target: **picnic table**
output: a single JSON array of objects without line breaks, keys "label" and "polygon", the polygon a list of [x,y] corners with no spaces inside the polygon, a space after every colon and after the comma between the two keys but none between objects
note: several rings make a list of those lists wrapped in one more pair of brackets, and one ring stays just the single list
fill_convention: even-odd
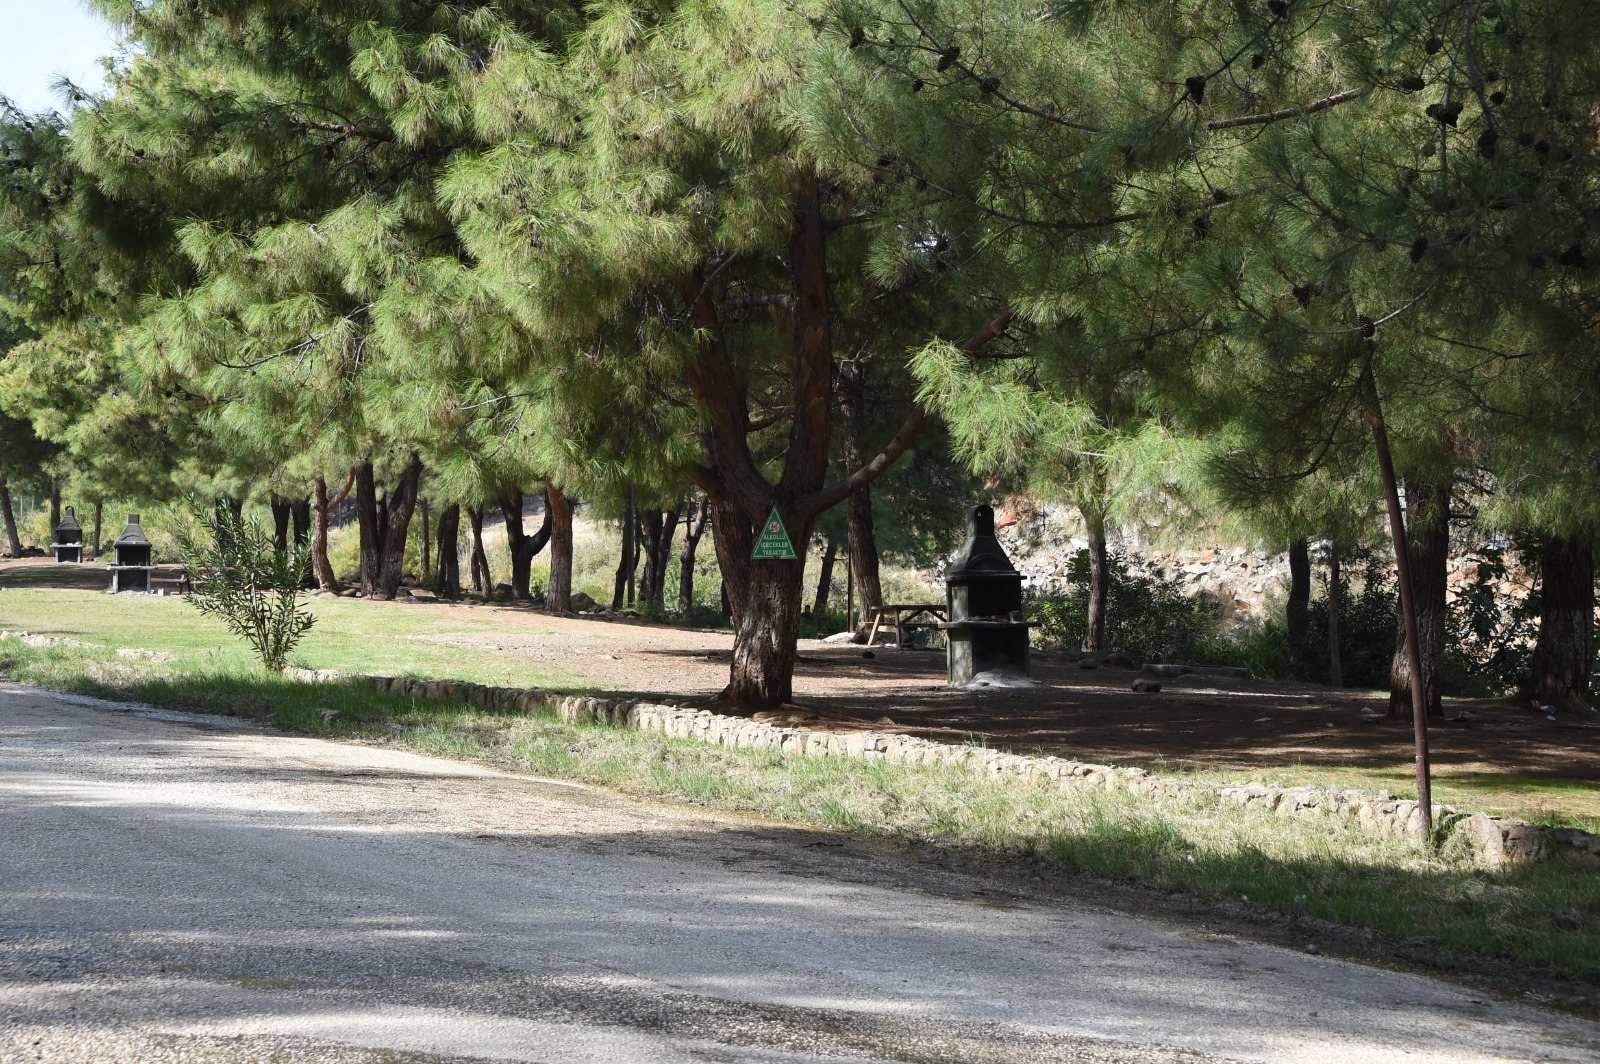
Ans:
[{"label": "picnic table", "polygon": [[[947,604],[937,603],[888,604],[868,608],[872,624],[866,646],[876,645],[880,630],[886,621],[891,624],[896,632],[897,644],[901,649],[907,647],[910,633],[919,629],[935,629],[939,621],[948,620]],[[924,620],[917,619],[926,616]]]}]

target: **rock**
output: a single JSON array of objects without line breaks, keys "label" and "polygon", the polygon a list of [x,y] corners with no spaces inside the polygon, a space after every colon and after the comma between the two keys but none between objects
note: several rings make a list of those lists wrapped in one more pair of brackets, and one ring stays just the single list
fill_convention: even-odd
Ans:
[{"label": "rock", "polygon": [[1153,693],[1160,692],[1162,688],[1161,683],[1155,680],[1145,679],[1138,679],[1133,682],[1132,687],[1132,691],[1140,693]]},{"label": "rock", "polygon": [[572,611],[583,612],[591,612],[597,609],[597,604],[592,597],[582,592],[576,592],[571,597],[570,604]]},{"label": "rock", "polygon": [[1115,651],[1105,656],[1104,660],[1105,664],[1117,667],[1126,668],[1131,668],[1135,667],[1135,662],[1133,657],[1130,653],[1123,651]]},{"label": "rock", "polygon": [[1100,664],[1099,660],[1091,656],[1082,658],[1078,662],[1079,669],[1097,669]]},{"label": "rock", "polygon": [[852,631],[845,631],[824,637],[821,642],[832,644],[846,644],[853,641],[855,633]]},{"label": "rock", "polygon": [[514,590],[510,584],[502,583],[495,584],[494,593],[496,598],[507,601],[513,599],[514,595]]},{"label": "rock", "polygon": [[1148,675],[1160,677],[1176,677],[1181,676],[1191,671],[1187,666],[1172,664],[1164,664],[1148,663],[1143,666],[1143,671]]},{"label": "rock", "polygon": [[438,597],[434,592],[419,588],[411,588],[408,592],[409,596],[413,601],[426,602],[438,601]]},{"label": "rock", "polygon": [[354,598],[359,596],[360,592],[354,588],[347,588],[339,592],[338,591],[338,596],[344,598]]}]

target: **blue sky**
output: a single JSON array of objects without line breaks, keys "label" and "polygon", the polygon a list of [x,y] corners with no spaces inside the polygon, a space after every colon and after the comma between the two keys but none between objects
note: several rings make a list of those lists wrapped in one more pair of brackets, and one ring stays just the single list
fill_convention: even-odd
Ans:
[{"label": "blue sky", "polygon": [[103,87],[103,76],[97,58],[112,53],[116,47],[111,27],[90,13],[81,0],[0,0],[0,92],[29,114],[47,109],[63,110],[67,106],[50,91],[51,82],[64,75],[92,92]]}]

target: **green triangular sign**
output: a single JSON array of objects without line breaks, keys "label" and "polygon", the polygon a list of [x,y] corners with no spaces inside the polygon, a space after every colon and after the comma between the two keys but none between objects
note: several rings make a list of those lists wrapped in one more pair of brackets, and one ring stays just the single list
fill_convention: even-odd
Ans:
[{"label": "green triangular sign", "polygon": [[770,559],[795,559],[797,555],[778,510],[775,506],[763,526],[756,543],[752,557],[757,560]]}]

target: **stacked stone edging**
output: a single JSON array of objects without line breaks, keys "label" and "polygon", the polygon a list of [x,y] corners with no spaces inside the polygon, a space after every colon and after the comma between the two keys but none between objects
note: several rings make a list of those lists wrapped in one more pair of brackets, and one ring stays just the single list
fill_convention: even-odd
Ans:
[{"label": "stacked stone edging", "polygon": [[[500,688],[470,683],[351,675],[328,670],[291,670],[296,677],[308,681],[351,681],[369,683],[380,692],[428,700],[455,700],[473,706],[513,712],[545,713],[574,724],[592,722],[739,749],[769,749],[796,756],[880,758],[888,762],[963,768],[988,779],[1008,778],[1063,790],[1085,787],[1124,790],[1159,801],[1227,802],[1280,815],[1339,818],[1364,833],[1396,837],[1415,836],[1420,818],[1417,801],[1394,799],[1385,792],[1253,784],[1203,784],[1153,775],[1145,770],[1079,762],[1054,756],[1026,756],[980,746],[956,746],[895,732],[837,732],[779,726],[704,710],[638,701],[562,695],[535,689]],[[1544,858],[1561,848],[1600,868],[1600,836],[1570,828],[1551,828],[1437,805],[1434,820],[1447,833],[1459,834],[1483,860],[1490,864]]]}]

